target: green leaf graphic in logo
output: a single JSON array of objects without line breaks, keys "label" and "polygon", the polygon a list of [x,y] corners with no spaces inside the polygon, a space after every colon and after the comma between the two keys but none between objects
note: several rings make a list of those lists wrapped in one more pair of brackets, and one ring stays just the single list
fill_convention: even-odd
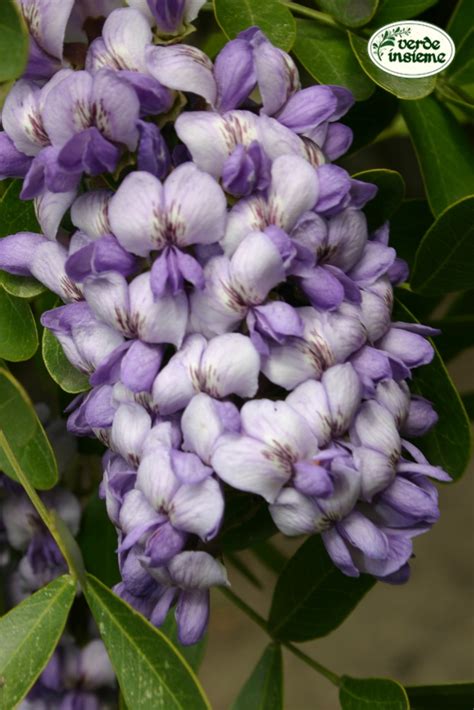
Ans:
[{"label": "green leaf graphic in logo", "polygon": [[405,28],[397,27],[391,30],[386,30],[381,33],[381,38],[378,43],[374,42],[373,47],[377,54],[378,59],[381,61],[383,56],[383,48],[390,46],[391,47],[395,46],[395,40],[405,35],[406,36],[410,34],[411,30],[410,28]]}]

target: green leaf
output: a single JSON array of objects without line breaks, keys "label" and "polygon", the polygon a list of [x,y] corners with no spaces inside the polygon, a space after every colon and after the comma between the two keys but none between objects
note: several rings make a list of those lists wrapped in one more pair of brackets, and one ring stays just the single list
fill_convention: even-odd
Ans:
[{"label": "green leaf", "polygon": [[268,511],[268,507],[262,499],[256,496],[251,496],[234,491],[226,503],[224,519],[218,541],[223,551],[230,551],[244,549],[256,543],[265,540],[278,532]]},{"label": "green leaf", "polygon": [[[106,512],[105,501],[100,499],[97,494],[90,499],[83,512],[81,520],[81,526],[77,540],[83,556],[86,569],[95,576],[107,586],[111,587],[120,581],[120,575],[117,560],[117,533]],[[99,539],[101,544],[96,544]]]},{"label": "green leaf", "polygon": [[364,209],[367,218],[369,230],[371,231],[382,225],[395,212],[402,202],[405,192],[405,184],[401,175],[396,171],[385,169],[373,169],[354,174],[352,177],[358,180],[377,185],[378,191],[374,199],[369,201]]},{"label": "green leaf", "polygon": [[374,26],[381,27],[386,24],[402,20],[406,20],[415,17],[434,5],[439,1],[437,0],[380,0],[379,8],[374,19]]},{"label": "green leaf", "polygon": [[177,627],[174,610],[171,610],[168,614],[166,620],[160,628],[161,632],[166,635],[177,650],[186,660],[190,667],[197,673],[204,657],[207,643],[207,634],[197,643],[190,646],[183,646],[179,643]]},{"label": "green leaf", "polygon": [[446,30],[453,40],[457,48],[461,44],[464,39],[471,30],[472,26],[472,0],[459,0],[454,11],[449,20]]},{"label": "green leaf", "polygon": [[75,583],[68,574],[57,578],[25,600],[0,619],[0,679],[0,707],[6,709],[15,707],[26,695],[49,660],[64,629],[68,614],[75,596]]},{"label": "green leaf", "polygon": [[434,320],[430,320],[429,325],[441,330],[441,335],[437,339],[437,348],[441,356],[446,362],[450,360],[465,349],[474,346],[474,315],[469,316],[464,316],[450,317]]},{"label": "green leaf", "polygon": [[[58,476],[57,466],[54,454],[49,441],[26,393],[22,387],[6,369],[0,368],[0,428],[4,433],[15,456],[28,479],[35,488],[44,489],[50,488],[57,482]],[[7,461],[4,454],[0,449],[0,469],[13,479],[17,480],[11,465]]]},{"label": "green leaf", "polygon": [[432,92],[435,86],[436,80],[435,76],[420,78],[404,78],[392,75],[378,68],[371,60],[368,54],[367,48],[368,42],[363,38],[349,32],[349,37],[352,49],[360,64],[365,73],[377,84],[389,92],[402,99],[411,100],[420,99],[426,96]]},{"label": "green leaf", "polygon": [[377,10],[379,0],[318,0],[318,4],[323,10],[331,15],[338,22],[349,27],[360,27],[370,22]]},{"label": "green leaf", "polygon": [[406,690],[410,703],[411,710],[471,710],[474,705],[474,683],[470,682],[466,683],[457,683],[442,685],[406,687]]},{"label": "green leaf", "polygon": [[32,357],[38,348],[38,335],[35,321],[29,304],[24,300],[13,296],[0,287],[0,357],[15,362],[26,360]]},{"label": "green leaf", "polygon": [[350,110],[348,114],[343,118],[343,122],[353,130],[354,138],[348,153],[351,154],[368,144],[374,141],[381,132],[391,124],[398,111],[398,100],[392,95],[377,87],[374,94],[366,101],[356,103]]},{"label": "green leaf", "polygon": [[0,82],[3,82],[15,79],[23,73],[28,59],[29,43],[28,31],[14,0],[2,0],[2,4],[0,26]]},{"label": "green leaf", "polygon": [[231,710],[283,710],[283,673],[281,647],[277,644],[272,643],[268,645],[252,673],[242,688],[237,698],[232,705]]},{"label": "green leaf", "polygon": [[441,295],[451,291],[465,290],[474,287],[474,196],[463,199],[454,204],[443,212],[425,235],[417,251],[413,273],[411,280],[411,286],[414,291],[427,295]]},{"label": "green leaf", "polygon": [[22,187],[22,180],[16,179],[6,181],[1,185],[0,200],[0,237],[4,237],[22,231],[29,231],[37,233],[41,233],[41,229],[37,221],[34,208],[33,201],[24,201],[20,199],[20,194]]},{"label": "green leaf", "polygon": [[474,168],[471,157],[471,147],[463,129],[446,106],[442,105],[433,96],[422,100],[403,103],[401,107],[403,116],[407,124],[423,177],[428,200],[433,213],[437,216],[453,203],[466,196],[474,193]]},{"label": "green leaf", "polygon": [[462,401],[469,419],[472,421],[474,420],[474,392],[468,392],[462,394]]},{"label": "green leaf", "polygon": [[64,353],[61,345],[52,332],[45,328],[43,332],[42,345],[42,354],[45,365],[52,379],[65,391],[69,393],[79,393],[90,389],[90,387],[87,376],[79,371],[69,362]]},{"label": "green leaf", "polygon": [[284,568],[276,584],[269,619],[269,632],[276,638],[287,641],[304,641],[325,636],[339,626],[364,596],[375,584],[374,578],[368,575],[362,575],[356,579],[348,577],[336,568],[326,552],[321,537],[316,535],[309,538],[297,551]]},{"label": "green leaf", "polygon": [[409,710],[410,706],[408,700],[407,695],[403,687],[395,681],[384,678],[377,678],[359,679],[343,676],[339,694],[340,701],[342,710]]},{"label": "green leaf", "polygon": [[375,85],[365,74],[360,67],[347,41],[345,34],[335,28],[313,22],[315,21],[297,19],[297,37],[293,49],[293,53],[310,74],[321,84],[330,84],[341,85],[351,90],[357,100],[361,101],[369,98],[375,92]]},{"label": "green leaf", "polygon": [[[431,401],[440,418],[435,427],[424,436],[416,440],[416,444],[424,453],[432,465],[440,465],[455,480],[460,479],[470,459],[471,439],[470,423],[460,397],[451,379],[441,358],[435,348],[435,355],[433,361],[428,365],[415,370],[411,389]],[[401,303],[397,301],[395,309],[395,317],[400,320],[414,323],[418,322],[411,312]]]},{"label": "green leaf", "polygon": [[121,688],[127,706],[136,710],[189,710],[209,709],[210,705],[193,671],[164,634],[155,628],[125,602],[119,598],[93,576],[88,575],[88,583],[84,591],[88,603],[107,649]]},{"label": "green leaf", "polygon": [[398,255],[407,262],[411,270],[414,264],[416,251],[425,233],[433,223],[433,217],[426,200],[410,199],[403,202],[391,217],[390,222],[390,245],[396,249]]},{"label": "green leaf", "polygon": [[265,34],[271,42],[285,51],[289,51],[293,45],[296,37],[296,24],[291,12],[277,0],[241,0],[237,3],[233,0],[214,0],[214,12],[218,24],[229,39],[235,38],[238,33],[252,26],[258,26]]}]

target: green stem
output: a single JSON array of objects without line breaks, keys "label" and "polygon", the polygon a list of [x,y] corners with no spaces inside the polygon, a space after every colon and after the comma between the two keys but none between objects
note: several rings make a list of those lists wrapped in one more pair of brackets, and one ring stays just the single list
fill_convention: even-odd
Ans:
[{"label": "green stem", "polygon": [[280,4],[281,4],[291,10],[295,13],[318,21],[323,24],[331,26],[344,31],[344,28],[338,24],[335,20],[325,13],[313,9],[288,0],[280,0]]},{"label": "green stem", "polygon": [[277,643],[279,643],[314,670],[327,679],[336,686],[340,685],[341,680],[339,676],[303,652],[291,643],[274,638],[269,631],[266,620],[253,609],[243,600],[228,588],[221,587],[220,590],[227,598],[253,621],[268,635]]},{"label": "green stem", "polygon": [[[74,579],[80,581],[82,585],[85,580],[85,573],[82,564],[81,556],[76,544],[69,531],[62,520],[56,515],[55,511],[49,511],[46,507],[36,491],[23,471],[2,430],[0,430],[0,446],[17,477],[45,526],[46,526],[59,548],[68,566],[70,572]],[[69,536],[70,540],[64,541],[63,537]]]}]

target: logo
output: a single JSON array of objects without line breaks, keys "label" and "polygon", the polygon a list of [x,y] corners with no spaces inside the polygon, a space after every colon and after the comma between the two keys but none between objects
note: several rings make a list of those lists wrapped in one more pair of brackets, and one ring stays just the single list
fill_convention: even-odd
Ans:
[{"label": "logo", "polygon": [[377,30],[371,37],[368,44],[368,52],[371,59],[380,69],[396,76],[412,78],[419,78],[429,76],[442,71],[450,64],[454,57],[455,51],[454,43],[446,32],[434,25],[418,21],[404,21],[396,23],[391,23]]}]

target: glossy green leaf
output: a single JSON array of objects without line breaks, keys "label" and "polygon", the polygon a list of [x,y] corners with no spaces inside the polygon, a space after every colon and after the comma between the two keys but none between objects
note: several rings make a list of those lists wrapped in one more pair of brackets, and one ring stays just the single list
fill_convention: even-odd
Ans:
[{"label": "glossy green leaf", "polygon": [[376,13],[378,5],[378,0],[318,0],[318,5],[340,23],[349,27],[359,27],[369,23]]},{"label": "glossy green leaf", "polygon": [[[111,587],[120,581],[120,575],[117,560],[116,550],[118,545],[117,533],[107,514],[105,503],[96,493],[90,500],[86,506],[81,519],[81,526],[77,540],[83,556],[86,569],[106,585]],[[96,543],[100,539],[100,544]]]},{"label": "glossy green leaf", "polygon": [[75,584],[71,576],[65,575],[57,578],[25,600],[0,619],[0,679],[0,707],[6,710],[15,707],[26,695],[49,660],[64,629],[68,614],[75,596]]},{"label": "glossy green leaf", "polygon": [[296,24],[291,12],[277,0],[241,0],[237,3],[233,0],[214,0],[214,12],[218,24],[229,39],[235,38],[238,33],[252,26],[258,26],[266,35],[271,42],[285,51],[289,51],[292,47],[296,37]]},{"label": "glossy green leaf", "polygon": [[168,614],[162,626],[160,627],[160,631],[166,635],[180,654],[183,656],[191,668],[197,673],[204,658],[207,642],[207,634],[197,643],[190,646],[182,646],[179,642],[174,608]]},{"label": "glossy green leaf", "polygon": [[370,97],[375,92],[375,85],[365,74],[354,56],[344,33],[337,29],[332,27],[316,23],[310,20],[303,20],[297,19],[297,36],[293,49],[293,53],[309,73],[313,77],[321,84],[332,84],[344,86],[352,91],[356,100],[361,101]]},{"label": "glossy green leaf", "polygon": [[406,78],[395,76],[384,71],[377,67],[371,60],[368,54],[367,47],[368,43],[367,40],[352,33],[349,33],[350,42],[355,55],[365,73],[377,84],[389,92],[402,99],[411,100],[420,99],[430,94],[433,90],[435,86],[436,80],[435,76],[420,78]]},{"label": "glossy green leaf", "polygon": [[276,584],[269,619],[269,630],[274,637],[286,641],[304,641],[325,636],[339,626],[375,583],[374,577],[363,575],[356,579],[346,576],[334,566],[325,549],[321,537],[316,535],[309,538],[297,551],[284,568]]},{"label": "glossy green leaf", "polygon": [[447,25],[446,30],[453,40],[457,48],[461,44],[464,39],[471,30],[472,26],[472,0],[459,0],[453,12]]},{"label": "glossy green leaf", "polygon": [[419,686],[407,687],[406,690],[410,703],[411,710],[471,710],[474,706],[474,683],[468,682],[466,683],[456,683],[443,685]]},{"label": "glossy green leaf", "polygon": [[[431,364],[415,369],[411,389],[431,401],[440,418],[435,427],[424,436],[416,440],[416,444],[425,454],[431,464],[441,466],[455,480],[459,479],[464,472],[469,461],[471,448],[471,436],[470,423],[460,397],[451,379],[441,358],[435,349],[435,356]],[[396,319],[407,322],[418,322],[409,310],[398,301],[394,313]]]},{"label": "glossy green leaf", "polygon": [[[57,465],[52,448],[28,396],[22,387],[8,371],[0,368],[0,428],[4,433],[14,454],[27,477],[35,488],[44,489],[50,488],[57,482],[58,476]],[[6,459],[4,453],[0,450],[0,469],[16,481],[13,469]]]},{"label": "glossy green leaf", "polygon": [[398,110],[398,100],[392,95],[377,87],[374,94],[367,100],[362,102],[357,102],[343,118],[343,122],[353,130],[353,141],[347,154],[351,154],[375,140],[379,134],[389,126],[397,114]]},{"label": "glossy green leaf", "polygon": [[140,615],[93,576],[88,575],[88,583],[85,590],[86,599],[94,617],[116,673],[127,706],[136,710],[182,710],[211,708],[200,684],[191,668],[163,633],[156,629]]},{"label": "glossy green leaf", "polygon": [[231,710],[283,710],[283,671],[281,647],[277,644],[271,642],[267,647],[252,673],[242,688],[237,698],[231,706]]},{"label": "glossy green leaf", "polygon": [[379,8],[374,19],[374,26],[381,27],[386,24],[402,20],[406,20],[417,16],[429,8],[436,4],[439,0],[380,0]]},{"label": "glossy green leaf", "polygon": [[433,223],[433,217],[426,200],[410,199],[403,202],[390,218],[390,245],[396,249],[398,256],[408,262],[411,271],[413,267],[415,259],[415,255],[424,235]]},{"label": "glossy green leaf", "polygon": [[420,167],[425,185],[428,200],[433,213],[437,216],[453,203],[466,196],[474,193],[474,167],[471,155],[471,147],[463,129],[446,106],[442,105],[432,96],[419,101],[404,102],[401,107],[403,116],[407,124]]},{"label": "glossy green leaf", "polygon": [[14,0],[2,0],[0,24],[0,82],[8,81],[19,77],[25,69],[28,57],[29,43],[28,31],[18,8]]},{"label": "glossy green leaf", "polygon": [[78,393],[88,390],[90,387],[87,376],[80,372],[69,362],[64,353],[61,345],[53,334],[49,330],[45,328],[43,332],[42,345],[42,354],[45,365],[52,379],[65,391],[69,393]]},{"label": "glossy green leaf", "polygon": [[474,196],[459,201],[443,212],[425,235],[417,251],[411,282],[411,286],[414,291],[427,295],[441,295],[447,292],[469,289],[474,287]]},{"label": "glossy green leaf", "polygon": [[405,192],[405,184],[401,175],[396,171],[385,169],[373,169],[354,174],[352,177],[358,180],[377,185],[378,191],[374,199],[370,200],[364,208],[368,223],[369,230],[371,231],[381,226],[395,212],[402,202]]},{"label": "glossy green leaf", "polygon": [[244,549],[256,543],[271,537],[277,530],[268,511],[268,505],[259,497],[233,491],[226,504],[223,523],[219,537],[219,544],[224,551],[228,551]]},{"label": "glossy green leaf", "polygon": [[38,348],[38,335],[35,321],[30,307],[27,301],[13,296],[0,287],[0,357],[15,362],[26,360],[32,357]]},{"label": "glossy green leaf", "polygon": [[465,84],[469,85],[474,83],[474,26],[456,48],[455,57],[447,69],[448,80],[453,83],[461,86]]},{"label": "glossy green leaf", "polygon": [[395,681],[384,678],[377,678],[359,679],[343,676],[339,694],[340,701],[342,710],[410,710],[410,706],[408,700],[407,695],[403,687]]}]

